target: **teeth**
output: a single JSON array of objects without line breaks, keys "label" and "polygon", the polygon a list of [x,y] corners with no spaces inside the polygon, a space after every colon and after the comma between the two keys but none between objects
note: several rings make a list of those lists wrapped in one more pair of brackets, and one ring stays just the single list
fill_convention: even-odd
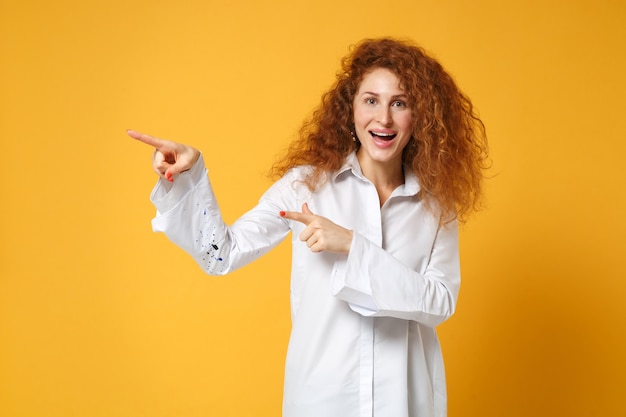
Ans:
[{"label": "teeth", "polygon": [[384,133],[370,132],[371,135],[374,136],[386,139],[390,139],[395,137],[397,135],[393,133]]}]

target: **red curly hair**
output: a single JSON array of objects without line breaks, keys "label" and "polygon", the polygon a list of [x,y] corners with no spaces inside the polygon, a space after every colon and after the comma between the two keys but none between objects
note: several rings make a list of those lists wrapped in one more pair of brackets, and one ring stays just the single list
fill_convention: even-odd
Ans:
[{"label": "red curly hair", "polygon": [[358,150],[359,142],[354,142],[350,133],[354,131],[353,110],[353,101],[363,77],[375,68],[390,69],[400,80],[401,87],[407,95],[412,114],[412,137],[403,151],[403,163],[416,174],[422,189],[422,199],[432,211],[437,213],[443,223],[456,219],[464,222],[469,214],[481,206],[483,172],[487,164],[487,141],[484,125],[476,113],[470,100],[457,86],[452,78],[435,59],[427,55],[423,49],[409,42],[388,38],[364,40],[354,47],[349,55],[342,60],[342,67],[332,88],[323,95],[321,103],[309,119],[304,122],[297,138],[286,151],[286,155],[274,164],[271,171],[272,176],[282,176],[291,168],[301,165],[313,166],[312,174],[304,181],[313,190],[326,181],[327,175],[339,169],[349,153]]}]

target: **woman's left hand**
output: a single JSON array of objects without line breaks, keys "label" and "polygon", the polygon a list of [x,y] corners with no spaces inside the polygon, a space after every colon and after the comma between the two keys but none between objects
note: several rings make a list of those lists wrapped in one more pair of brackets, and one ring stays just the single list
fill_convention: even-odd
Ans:
[{"label": "woman's left hand", "polygon": [[299,237],[301,241],[305,242],[312,252],[321,252],[326,251],[338,253],[348,254],[352,243],[353,235],[352,231],[336,224],[324,217],[312,213],[308,207],[307,202],[302,205],[302,212],[294,212],[286,211],[279,214],[284,218],[297,221],[305,225],[306,227]]}]

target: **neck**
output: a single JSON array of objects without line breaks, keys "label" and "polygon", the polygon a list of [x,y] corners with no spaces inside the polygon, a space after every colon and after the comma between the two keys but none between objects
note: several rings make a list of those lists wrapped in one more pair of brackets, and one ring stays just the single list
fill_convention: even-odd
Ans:
[{"label": "neck", "polygon": [[401,159],[383,162],[375,161],[364,158],[358,152],[357,155],[363,175],[375,185],[379,196],[381,207],[396,188],[404,183],[404,174]]}]

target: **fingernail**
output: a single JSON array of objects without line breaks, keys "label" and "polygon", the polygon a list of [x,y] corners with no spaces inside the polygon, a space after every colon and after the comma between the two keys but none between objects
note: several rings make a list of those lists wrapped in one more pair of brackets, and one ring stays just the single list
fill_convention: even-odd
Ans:
[{"label": "fingernail", "polygon": [[280,211],[279,214],[281,217],[284,217],[286,213],[284,212],[286,211]]}]

